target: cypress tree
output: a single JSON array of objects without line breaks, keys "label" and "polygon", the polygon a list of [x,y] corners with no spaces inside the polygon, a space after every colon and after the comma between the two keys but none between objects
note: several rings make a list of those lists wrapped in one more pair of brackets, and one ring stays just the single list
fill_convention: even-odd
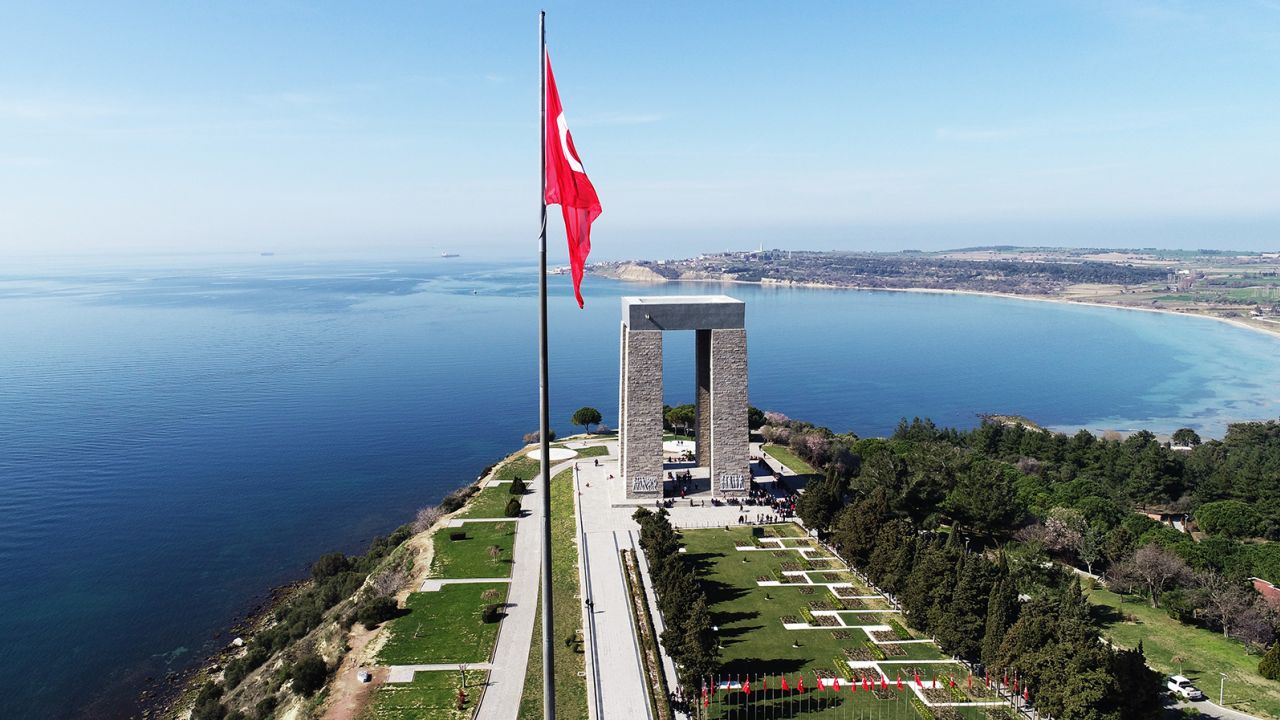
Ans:
[{"label": "cypress tree", "polygon": [[1258,671],[1261,676],[1267,679],[1272,680],[1280,679],[1280,640],[1273,643],[1261,660],[1258,667]]},{"label": "cypress tree", "polygon": [[1001,645],[1008,630],[1017,619],[1018,602],[1015,588],[1012,579],[1005,572],[996,584],[989,598],[981,649],[981,659],[984,664],[994,666],[998,664]]},{"label": "cypress tree", "polygon": [[695,697],[702,678],[713,676],[717,673],[719,662],[719,653],[704,595],[700,595],[695,601],[686,619],[686,626],[674,658],[678,664],[678,671],[681,684],[687,697]]}]

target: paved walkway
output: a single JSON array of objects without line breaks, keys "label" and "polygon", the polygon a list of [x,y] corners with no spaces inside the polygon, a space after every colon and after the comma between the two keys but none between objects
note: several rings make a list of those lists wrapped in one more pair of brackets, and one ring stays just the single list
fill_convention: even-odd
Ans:
[{"label": "paved walkway", "polygon": [[429,578],[424,580],[419,589],[422,592],[435,592],[440,590],[442,586],[456,584],[502,583],[512,582],[512,578]]},{"label": "paved walkway", "polygon": [[[414,665],[390,665],[387,682],[396,683],[405,683],[412,682],[415,672],[440,671],[461,671],[463,664],[418,664]],[[465,664],[466,670],[487,670],[491,667],[489,663],[471,663]]]},{"label": "paved walkway", "polygon": [[[543,493],[547,491],[547,482],[531,482],[523,504],[530,512],[517,520],[517,530],[513,548],[513,568],[505,611],[506,615],[501,624],[496,648],[490,666],[489,682],[476,715],[477,720],[508,720],[517,717],[526,675],[530,648],[536,646],[540,652],[541,642],[532,638],[541,576]],[[573,465],[571,461],[551,467],[551,477]]]},{"label": "paved walkway", "polygon": [[639,651],[639,645],[631,613],[619,551],[631,546],[630,532],[639,528],[629,517],[635,508],[612,508],[606,481],[608,472],[616,472],[616,462],[603,463],[598,468],[587,459],[579,464],[579,529],[586,546],[582,549],[587,597],[594,603],[588,618],[588,685],[599,694],[599,707],[608,710],[595,716],[613,720],[650,720],[649,705]]}]

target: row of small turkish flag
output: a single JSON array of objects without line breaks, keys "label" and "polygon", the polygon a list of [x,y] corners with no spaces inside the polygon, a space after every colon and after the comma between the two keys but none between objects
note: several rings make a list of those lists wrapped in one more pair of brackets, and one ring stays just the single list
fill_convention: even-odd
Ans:
[{"label": "row of small turkish flag", "polygon": [[[846,681],[851,692],[857,692],[860,686],[863,691],[871,691],[877,689],[877,682],[863,675],[860,682],[852,680]],[[704,683],[702,687],[702,698],[704,706],[709,706],[712,694],[718,689],[731,690],[734,683],[724,682],[713,688]],[[824,682],[823,678],[817,676],[817,684],[823,691],[842,691],[841,679],[837,677],[829,682]],[[878,687],[884,691],[892,688],[887,676],[881,675]],[[795,685],[795,692],[805,693],[804,676],[800,674]],[[741,684],[741,691],[748,696],[752,693],[751,682],[749,678]],[[780,692],[790,692],[791,688],[785,675],[780,679]],[[760,687],[758,692],[768,692],[768,676],[760,677]],[[906,689],[900,674],[892,685],[898,691]],[[924,687],[921,677],[917,672],[912,680],[919,689]],[[948,677],[948,684],[950,688],[958,687],[953,675]],[[1029,688],[1023,685],[1023,698],[1029,701]],[[966,682],[968,688],[973,688],[973,677],[970,673]],[[1018,682],[1015,676],[1012,687],[1015,694],[1018,690]],[[936,674],[930,687],[940,687]],[[990,688],[990,680],[984,675],[983,682],[985,687]],[[1007,675],[1004,683],[1008,685]]]}]

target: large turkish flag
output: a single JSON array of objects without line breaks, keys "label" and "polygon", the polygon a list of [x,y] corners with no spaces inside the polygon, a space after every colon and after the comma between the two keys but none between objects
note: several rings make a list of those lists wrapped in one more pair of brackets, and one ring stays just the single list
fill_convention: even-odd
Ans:
[{"label": "large turkish flag", "polygon": [[590,251],[590,230],[592,222],[603,212],[595,190],[585,173],[566,123],[548,55],[544,57],[546,77],[545,160],[545,203],[561,205],[568,238],[568,247],[575,295],[580,307],[584,305],[580,289],[586,259]]}]

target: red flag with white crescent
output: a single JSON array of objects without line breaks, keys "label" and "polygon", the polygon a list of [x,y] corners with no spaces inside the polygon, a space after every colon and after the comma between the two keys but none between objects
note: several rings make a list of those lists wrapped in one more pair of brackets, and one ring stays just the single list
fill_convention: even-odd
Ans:
[{"label": "red flag with white crescent", "polygon": [[580,289],[586,259],[590,251],[590,231],[592,222],[601,214],[602,210],[596,191],[587,176],[580,160],[567,125],[548,55],[544,58],[546,75],[545,155],[545,203],[561,205],[566,228],[571,269],[575,296],[581,308],[584,304]]},{"label": "red flag with white crescent", "polygon": [[781,690],[785,692],[790,690],[785,675],[781,678]]}]

